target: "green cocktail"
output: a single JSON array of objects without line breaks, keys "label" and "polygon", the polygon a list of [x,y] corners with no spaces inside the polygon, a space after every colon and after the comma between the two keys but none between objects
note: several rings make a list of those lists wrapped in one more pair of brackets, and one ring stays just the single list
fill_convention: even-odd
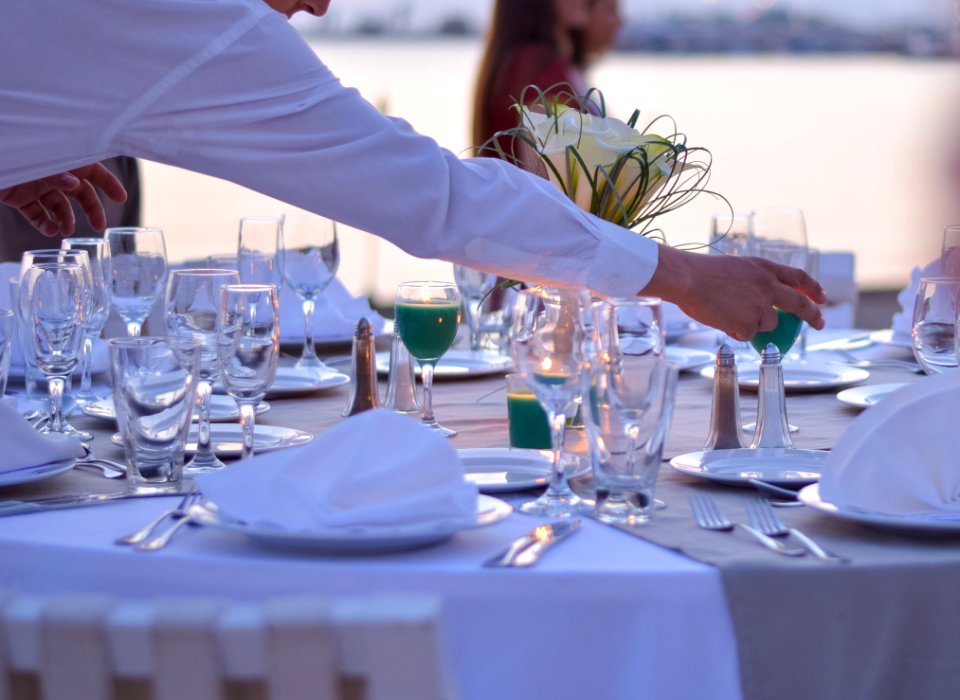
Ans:
[{"label": "green cocktail", "polygon": [[507,405],[509,429],[509,443],[512,447],[532,449],[552,449],[552,444],[551,430],[546,415],[540,402],[532,392],[526,391],[507,391]]},{"label": "green cocktail", "polygon": [[404,344],[413,357],[422,363],[427,362],[433,364],[449,349],[455,339],[460,319],[460,303],[426,301],[424,302],[397,303],[395,309],[395,319],[398,331]]},{"label": "green cocktail", "polygon": [[782,358],[786,355],[799,336],[803,322],[798,316],[780,309],[775,309],[778,316],[777,326],[772,330],[758,332],[750,341],[757,352],[762,354],[763,349],[770,343],[774,343],[777,347]]}]

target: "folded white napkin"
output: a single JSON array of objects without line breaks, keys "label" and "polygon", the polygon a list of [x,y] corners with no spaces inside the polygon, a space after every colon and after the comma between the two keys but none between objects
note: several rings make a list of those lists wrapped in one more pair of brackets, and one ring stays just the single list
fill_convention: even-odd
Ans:
[{"label": "folded white napkin", "polygon": [[910,345],[913,319],[914,305],[917,290],[921,277],[935,276],[940,274],[940,263],[939,258],[921,268],[915,266],[911,272],[909,284],[897,294],[897,300],[900,310],[893,315],[891,321],[891,328],[893,332],[892,341],[897,344]]},{"label": "folded white napkin", "polygon": [[60,435],[43,435],[33,428],[28,421],[20,415],[14,404],[5,401],[0,403],[0,465],[0,473],[14,471],[83,456],[85,452],[79,439]]},{"label": "folded white napkin", "polygon": [[376,409],[348,418],[306,446],[267,453],[235,464],[219,472],[196,476],[200,490],[226,513],[253,526],[305,532],[351,526],[428,524],[443,521],[462,528],[476,523],[477,488],[464,480],[463,464],[449,441],[407,417],[385,409]]},{"label": "folded white napkin", "polygon": [[[338,340],[351,338],[355,332],[356,322],[362,317],[366,317],[371,323],[375,334],[382,333],[384,320],[380,314],[372,310],[366,297],[362,296],[353,297],[340,281],[335,277],[316,304],[314,315],[314,340]],[[301,300],[288,284],[283,284],[279,290],[280,312],[280,339],[285,342],[302,341],[304,337],[304,319]]]},{"label": "folded white napkin", "polygon": [[895,392],[857,417],[840,437],[825,461],[820,486],[822,499],[839,505],[857,507],[885,513],[906,515],[947,514],[960,519],[960,432],[956,428],[956,419],[960,412],[960,371],[924,378]]}]

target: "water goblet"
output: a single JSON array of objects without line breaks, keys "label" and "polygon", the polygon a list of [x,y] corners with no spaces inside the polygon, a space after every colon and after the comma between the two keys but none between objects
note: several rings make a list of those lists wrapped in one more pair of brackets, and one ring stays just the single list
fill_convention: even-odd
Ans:
[{"label": "water goblet", "polygon": [[396,296],[395,319],[398,332],[406,348],[419,363],[423,388],[420,423],[444,436],[454,436],[456,432],[439,424],[434,415],[432,405],[432,387],[435,365],[452,344],[455,338],[460,320],[461,298],[457,285],[450,283],[425,281],[421,282],[406,282],[399,285]]},{"label": "water goblet", "polygon": [[547,490],[538,499],[522,504],[519,509],[523,513],[553,517],[569,517],[585,506],[586,502],[574,493],[567,482],[563,443],[567,416],[571,414],[582,388],[582,377],[590,362],[586,351],[588,330],[597,328],[587,317],[593,312],[593,304],[587,292],[578,290],[536,287],[519,291],[515,301],[511,331],[511,352],[516,370],[538,398],[546,413],[551,430],[553,456],[550,480]]},{"label": "water goblet", "polygon": [[739,212],[725,212],[716,214],[711,217],[711,226],[709,246],[711,254],[720,254],[731,255],[740,257],[753,254],[752,245],[751,217],[749,213]]},{"label": "water goblet", "polygon": [[26,327],[29,331],[29,345],[38,367],[47,379],[50,405],[50,418],[41,431],[47,433],[70,434],[63,412],[63,393],[68,378],[77,365],[85,333],[88,290],[87,270],[75,262],[36,262],[21,273],[18,301],[21,315],[27,322]]},{"label": "water goblet", "polygon": [[165,298],[166,337],[171,339],[184,338],[193,340],[200,345],[200,360],[197,398],[199,419],[197,449],[192,459],[185,467],[185,473],[192,474],[216,470],[225,466],[212,449],[210,435],[210,398],[213,380],[219,374],[219,355],[217,339],[217,320],[220,303],[220,288],[225,284],[236,284],[240,280],[237,271],[213,268],[173,270],[169,277]]},{"label": "water goblet", "polygon": [[940,274],[946,276],[956,277],[960,276],[960,225],[949,225],[944,228],[942,239],[940,261]]},{"label": "water goblet", "polygon": [[241,283],[254,284],[279,284],[279,274],[277,268],[277,247],[281,221],[280,217],[242,217],[239,224],[237,260]]},{"label": "water goblet", "polygon": [[226,284],[221,287],[221,300],[217,323],[220,375],[228,394],[236,400],[239,407],[242,432],[242,460],[254,455],[255,406],[262,400],[275,378],[279,355],[279,306],[276,286],[257,284]]},{"label": "water goblet", "polygon": [[104,237],[109,243],[111,262],[111,289],[113,306],[126,326],[128,335],[134,337],[141,335],[142,326],[157,299],[161,296],[166,281],[167,269],[166,251],[163,233],[160,228],[140,227],[107,228]]},{"label": "water goblet", "polygon": [[335,276],[339,265],[339,248],[336,222],[316,214],[284,214],[281,220],[277,248],[277,259],[281,276],[301,299],[304,316],[305,337],[303,351],[294,367],[322,372],[329,369],[317,356],[314,341],[314,314],[316,303]]},{"label": "water goblet", "polygon": [[12,353],[12,340],[16,331],[15,320],[15,315],[13,309],[0,309],[0,400],[5,396],[8,379]]},{"label": "water goblet", "polygon": [[61,244],[63,250],[79,250],[86,251],[89,258],[91,277],[91,307],[87,319],[86,332],[80,361],[81,381],[79,390],[74,396],[81,406],[96,401],[100,398],[93,392],[91,386],[91,360],[94,341],[99,337],[108,318],[111,302],[111,289],[110,284],[111,274],[109,245],[104,238],[84,237],[64,238]]},{"label": "water goblet", "polygon": [[803,247],[808,247],[808,241],[804,214],[801,209],[789,207],[765,207],[754,209],[750,214],[750,233],[755,241],[765,240],[791,244]]},{"label": "water goblet", "polygon": [[960,277],[922,277],[918,285],[913,312],[911,339],[914,354],[918,362],[927,374],[937,374],[955,370],[958,366],[957,318],[960,307]]},{"label": "water goblet", "polygon": [[610,299],[604,305],[600,313],[606,319],[606,327],[602,329],[603,345],[611,357],[651,355],[662,358],[666,342],[664,325],[662,321],[661,298],[638,296]]},{"label": "water goblet", "polygon": [[497,282],[497,275],[490,273],[486,273],[461,265],[454,264],[454,277],[464,301],[464,311],[466,315],[470,333],[470,350],[478,353],[481,349],[481,307],[483,299],[493,289]]}]

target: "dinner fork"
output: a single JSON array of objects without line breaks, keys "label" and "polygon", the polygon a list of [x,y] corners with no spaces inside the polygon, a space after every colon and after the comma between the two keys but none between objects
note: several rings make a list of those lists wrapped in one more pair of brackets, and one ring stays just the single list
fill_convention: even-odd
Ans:
[{"label": "dinner fork", "polygon": [[695,520],[699,526],[705,529],[719,531],[732,531],[737,525],[753,537],[761,544],[774,552],[788,556],[801,556],[805,554],[805,550],[786,546],[783,542],[775,540],[749,525],[731,522],[721,513],[714,500],[710,495],[703,493],[697,493],[689,495],[689,500]]},{"label": "dinner fork", "polygon": [[193,490],[186,494],[181,501],[175,508],[166,510],[151,520],[141,528],[134,532],[116,539],[115,544],[128,545],[136,545],[146,541],[157,527],[168,518],[172,518],[176,520],[182,519],[190,506],[199,501],[201,495],[199,491]]},{"label": "dinner fork", "polygon": [[786,537],[792,535],[798,539],[814,556],[824,561],[836,563],[849,563],[849,559],[831,552],[825,549],[808,536],[795,528],[790,528],[785,525],[780,517],[765,499],[752,499],[747,505],[747,512],[751,525],[763,533],[772,537]]}]

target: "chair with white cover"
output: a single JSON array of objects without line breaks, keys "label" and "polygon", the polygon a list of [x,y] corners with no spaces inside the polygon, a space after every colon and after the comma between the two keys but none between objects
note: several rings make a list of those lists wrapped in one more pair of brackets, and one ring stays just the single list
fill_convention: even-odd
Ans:
[{"label": "chair with white cover", "polygon": [[446,700],[456,697],[442,663],[439,604],[433,598],[388,596],[329,600],[316,597],[286,597],[257,603],[198,598],[178,598],[138,601],[96,595],[24,596],[0,594],[0,700],[320,700]]}]

